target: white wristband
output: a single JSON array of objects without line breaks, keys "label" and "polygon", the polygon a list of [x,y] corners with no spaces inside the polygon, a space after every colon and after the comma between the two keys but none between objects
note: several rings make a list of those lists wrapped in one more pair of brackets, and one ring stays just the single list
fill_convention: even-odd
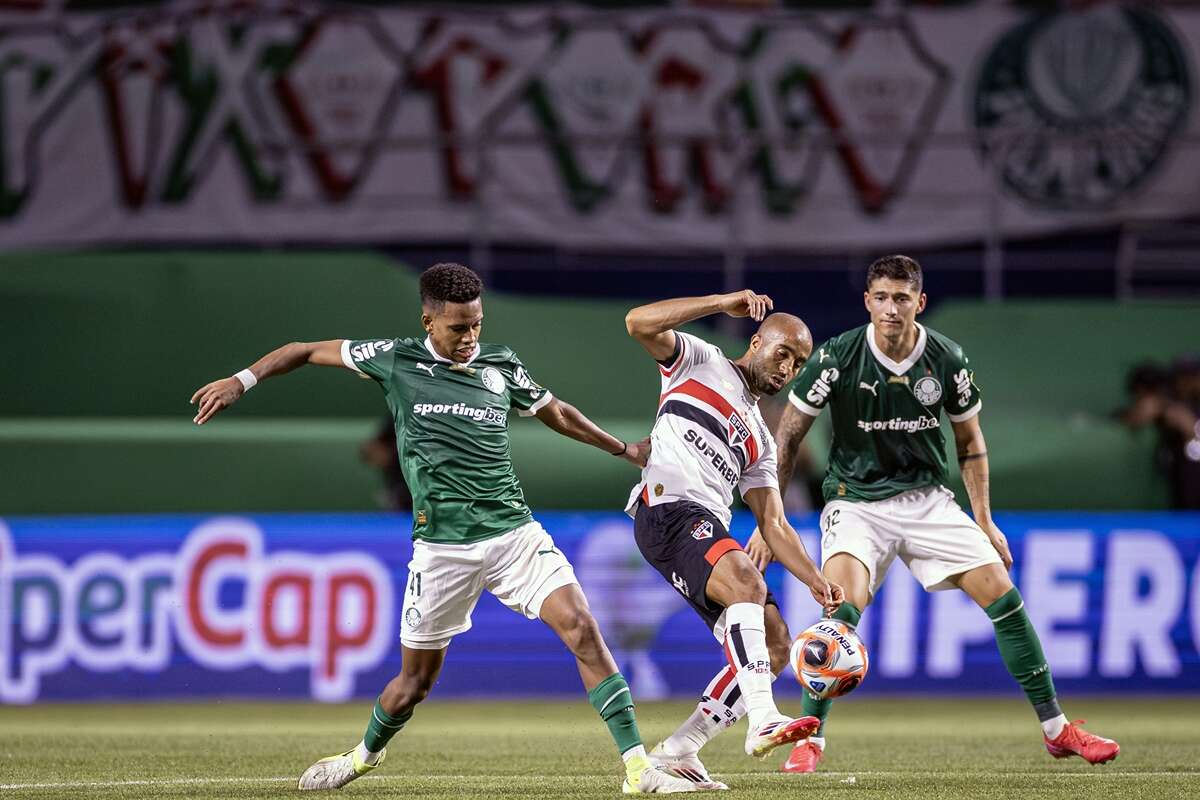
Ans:
[{"label": "white wristband", "polygon": [[234,377],[237,378],[242,385],[244,391],[248,391],[257,384],[258,380],[252,371],[248,367],[236,373]]}]

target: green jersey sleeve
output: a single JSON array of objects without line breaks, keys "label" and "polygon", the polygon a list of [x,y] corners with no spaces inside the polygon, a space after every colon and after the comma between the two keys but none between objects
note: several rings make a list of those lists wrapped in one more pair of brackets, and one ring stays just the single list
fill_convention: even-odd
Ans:
[{"label": "green jersey sleeve", "polygon": [[549,391],[534,381],[518,357],[514,353],[504,368],[505,376],[509,386],[510,405],[517,410],[520,416],[532,416],[551,401],[553,397]]},{"label": "green jersey sleeve", "polygon": [[793,385],[789,397],[790,403],[803,412],[812,416],[818,416],[833,397],[840,374],[838,360],[831,347],[828,342],[819,348],[806,363]]},{"label": "green jersey sleeve", "polygon": [[397,339],[369,340],[343,340],[341,352],[343,362],[347,368],[378,381],[384,381],[390,376],[394,364]]},{"label": "green jersey sleeve", "polygon": [[982,406],[980,390],[975,382],[974,372],[961,348],[951,352],[947,361],[948,375],[944,378],[949,389],[943,406],[951,422],[963,422],[978,414]]}]

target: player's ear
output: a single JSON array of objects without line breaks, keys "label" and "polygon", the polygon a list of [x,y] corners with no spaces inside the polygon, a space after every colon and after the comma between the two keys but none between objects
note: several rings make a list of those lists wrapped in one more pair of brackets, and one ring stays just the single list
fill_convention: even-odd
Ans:
[{"label": "player's ear", "polygon": [[920,314],[925,310],[927,302],[927,295],[922,291],[919,296],[917,307],[917,313]]},{"label": "player's ear", "polygon": [[427,311],[423,310],[421,317],[422,328],[428,333],[432,333],[433,323],[433,316]]}]

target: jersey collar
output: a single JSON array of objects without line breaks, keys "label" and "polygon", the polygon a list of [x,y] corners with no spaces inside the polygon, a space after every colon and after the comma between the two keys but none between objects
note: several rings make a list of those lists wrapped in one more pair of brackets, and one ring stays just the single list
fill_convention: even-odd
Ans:
[{"label": "jersey collar", "polygon": [[[436,361],[446,363],[457,363],[448,358],[442,356],[436,352],[428,335],[424,341],[425,348]],[[477,343],[476,347],[468,360],[463,363],[470,364],[480,355],[481,346]]]},{"label": "jersey collar", "polygon": [[896,362],[883,353],[876,343],[874,323],[868,324],[866,333],[867,342],[870,349],[877,361],[895,375],[903,375],[909,371],[922,355],[926,345],[927,337],[926,329],[918,323],[914,323],[918,330],[918,339],[910,355],[902,362]]}]

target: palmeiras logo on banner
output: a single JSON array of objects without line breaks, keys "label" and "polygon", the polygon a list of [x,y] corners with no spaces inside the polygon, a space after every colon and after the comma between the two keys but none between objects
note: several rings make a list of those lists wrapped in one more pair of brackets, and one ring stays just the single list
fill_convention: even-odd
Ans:
[{"label": "palmeiras logo on banner", "polygon": [[1023,22],[1002,36],[984,61],[976,88],[973,114],[984,162],[995,164],[1006,188],[1034,206],[1064,210],[1104,208],[1138,188],[1160,163],[1186,119],[1191,103],[1191,82],[1186,57],[1177,36],[1162,17],[1150,9],[1108,6],[1083,12],[1040,15]]}]

